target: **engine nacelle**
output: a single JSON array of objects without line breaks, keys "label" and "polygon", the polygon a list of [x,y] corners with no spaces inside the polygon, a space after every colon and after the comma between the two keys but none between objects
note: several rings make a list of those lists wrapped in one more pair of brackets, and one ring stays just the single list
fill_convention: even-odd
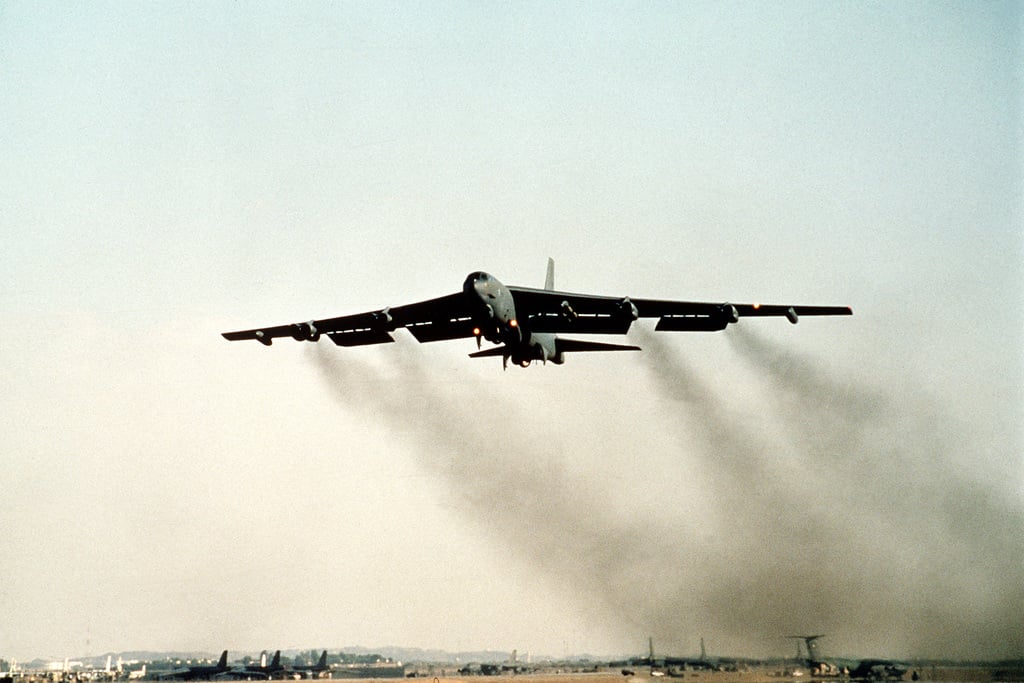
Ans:
[{"label": "engine nacelle", "polygon": [[320,333],[317,329],[313,321],[308,322],[293,324],[294,330],[292,337],[298,341],[309,341],[314,342],[318,341],[320,337]]},{"label": "engine nacelle", "polygon": [[390,312],[390,306],[380,311],[372,314],[375,328],[388,331],[394,329],[393,324],[393,317]]},{"label": "engine nacelle", "polygon": [[568,301],[563,301],[560,306],[560,313],[566,320],[570,321],[574,321],[578,318],[578,314],[572,307]]},{"label": "engine nacelle", "polygon": [[725,303],[720,306],[721,315],[730,323],[735,323],[739,322],[739,313],[735,306],[728,303]]},{"label": "engine nacelle", "polygon": [[636,306],[628,297],[624,297],[617,305],[620,315],[625,319],[632,321],[636,321],[639,317],[639,312]]}]

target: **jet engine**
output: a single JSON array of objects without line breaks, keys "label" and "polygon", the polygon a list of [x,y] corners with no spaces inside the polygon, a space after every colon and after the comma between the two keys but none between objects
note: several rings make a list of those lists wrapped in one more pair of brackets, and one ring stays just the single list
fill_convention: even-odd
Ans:
[{"label": "jet engine", "polygon": [[393,317],[390,312],[390,306],[372,314],[374,322],[374,327],[381,330],[390,331],[394,329],[393,322]]},{"label": "jet engine", "polygon": [[315,326],[313,321],[298,323],[293,326],[295,330],[292,335],[293,339],[300,341],[309,341],[314,342],[318,341],[320,337],[320,333]]},{"label": "jet engine", "polygon": [[632,321],[636,321],[639,317],[639,312],[636,306],[628,297],[624,297],[617,305],[620,315],[625,319]]}]

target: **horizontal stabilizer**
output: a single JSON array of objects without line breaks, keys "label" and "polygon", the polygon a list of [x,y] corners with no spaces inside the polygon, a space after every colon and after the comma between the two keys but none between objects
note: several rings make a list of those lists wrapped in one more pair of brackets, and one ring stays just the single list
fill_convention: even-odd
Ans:
[{"label": "horizontal stabilizer", "polygon": [[473,358],[477,358],[497,356],[505,356],[510,354],[509,350],[504,346],[497,346],[469,354],[469,357]]},{"label": "horizontal stabilizer", "polygon": [[559,338],[556,341],[557,347],[560,352],[583,352],[641,350],[639,346],[615,344]]}]

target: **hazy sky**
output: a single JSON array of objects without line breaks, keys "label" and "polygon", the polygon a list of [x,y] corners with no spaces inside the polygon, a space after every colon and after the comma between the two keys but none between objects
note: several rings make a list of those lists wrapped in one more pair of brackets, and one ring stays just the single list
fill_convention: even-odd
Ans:
[{"label": "hazy sky", "polygon": [[[1024,298],[1022,244],[1022,12],[1019,3],[101,3],[4,2],[0,7],[0,434],[1,496],[0,658],[61,657],[128,649],[240,649],[402,645],[457,650],[489,647],[553,655],[643,653],[649,635],[663,652],[694,653],[703,635],[712,654],[788,655],[790,632],[827,632],[826,654],[993,656],[1024,655]],[[467,272],[485,268],[507,283],[540,286],[551,255],[560,288],[607,294],[723,301],[852,305],[854,318],[749,321],[717,335],[630,333],[644,353],[571,355],[564,366],[502,372],[499,359],[467,360],[472,341],[360,348],[224,342],[221,331],[357,312],[457,292]]]}]

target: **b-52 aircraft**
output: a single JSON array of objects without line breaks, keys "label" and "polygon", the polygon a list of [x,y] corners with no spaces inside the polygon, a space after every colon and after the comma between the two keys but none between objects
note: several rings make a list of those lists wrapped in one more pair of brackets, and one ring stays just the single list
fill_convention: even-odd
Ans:
[{"label": "b-52 aircraft", "polygon": [[470,358],[501,356],[506,367],[509,361],[526,368],[533,360],[563,364],[565,352],[640,350],[637,346],[560,338],[559,333],[624,335],[638,318],[658,318],[657,331],[719,331],[743,317],[783,316],[795,325],[800,316],[852,315],[850,307],[713,303],[606,296],[555,291],[553,284],[554,263],[549,258],[545,289],[503,285],[496,277],[480,270],[467,275],[461,291],[408,305],[345,316],[224,333],[226,340],[256,340],[269,347],[275,338],[290,337],[298,341],[318,341],[325,333],[336,345],[346,347],[395,342],[391,332],[405,327],[420,343],[474,337],[479,350],[482,338],[498,346],[471,353]]},{"label": "b-52 aircraft", "polygon": [[272,678],[276,675],[280,675],[284,670],[284,666],[280,663],[280,650],[276,650],[270,663],[267,663],[267,651],[262,651],[259,665],[250,665],[244,667],[244,674],[248,677],[258,677],[268,679]]},{"label": "b-52 aircraft", "polygon": [[292,667],[292,673],[308,679],[318,678],[331,673],[331,668],[327,663],[327,651],[323,650],[321,655],[317,663],[312,665],[296,667]]},{"label": "b-52 aircraft", "polygon": [[230,671],[227,662],[228,653],[226,649],[222,653],[216,665],[197,665],[158,674],[158,679],[204,680],[210,680]]}]

